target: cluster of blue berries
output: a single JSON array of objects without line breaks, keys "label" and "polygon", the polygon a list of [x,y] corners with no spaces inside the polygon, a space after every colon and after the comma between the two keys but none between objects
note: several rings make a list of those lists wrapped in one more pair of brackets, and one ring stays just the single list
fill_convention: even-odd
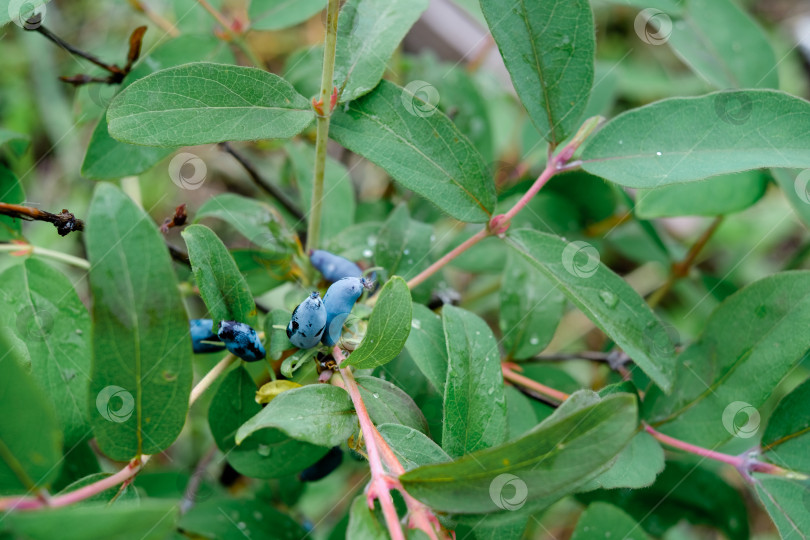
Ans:
[{"label": "cluster of blue berries", "polygon": [[221,321],[217,333],[213,332],[213,321],[209,319],[194,319],[189,322],[194,353],[200,353],[217,352],[226,349],[231,353],[243,360],[250,362],[262,360],[266,357],[266,352],[255,330],[250,326],[244,323],[233,321]]},{"label": "cluster of blue berries", "polygon": [[287,336],[292,344],[302,349],[314,348],[320,342],[329,346],[335,345],[340,337],[343,325],[351,312],[355,304],[365,289],[371,289],[373,285],[372,281],[362,277],[362,270],[354,263],[346,259],[321,250],[310,251],[310,259],[314,267],[320,271],[326,280],[333,281],[322,300],[317,291],[311,293],[309,297],[296,307],[292,314],[291,320],[287,328]]}]

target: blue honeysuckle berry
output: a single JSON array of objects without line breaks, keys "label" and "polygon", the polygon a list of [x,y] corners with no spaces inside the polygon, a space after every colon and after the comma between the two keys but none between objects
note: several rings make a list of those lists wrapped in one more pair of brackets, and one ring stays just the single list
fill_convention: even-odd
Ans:
[{"label": "blue honeysuckle berry", "polygon": [[194,353],[205,353],[222,351],[226,347],[224,343],[203,343],[213,341],[220,342],[219,338],[213,330],[213,321],[210,319],[192,319],[190,322],[190,331]]},{"label": "blue honeysuckle berry", "polygon": [[221,321],[219,327],[218,336],[225,344],[227,350],[236,356],[248,362],[263,360],[266,356],[266,352],[255,330],[247,324],[234,321]]},{"label": "blue honeysuckle berry", "polygon": [[287,335],[290,341],[293,345],[302,349],[308,349],[316,346],[320,341],[326,325],[327,315],[324,304],[320,297],[319,292],[315,291],[299,305],[294,310],[287,328]]},{"label": "blue honeysuckle berry", "polygon": [[347,259],[323,250],[310,250],[310,260],[312,264],[323,276],[326,281],[335,282],[346,277],[362,277],[363,272],[358,265]]},{"label": "blue honeysuckle berry", "polygon": [[333,283],[329,288],[323,300],[327,312],[326,329],[321,340],[326,345],[331,346],[335,345],[340,337],[343,325],[351,312],[355,304],[365,289],[373,288],[373,283],[365,278],[349,277]]}]

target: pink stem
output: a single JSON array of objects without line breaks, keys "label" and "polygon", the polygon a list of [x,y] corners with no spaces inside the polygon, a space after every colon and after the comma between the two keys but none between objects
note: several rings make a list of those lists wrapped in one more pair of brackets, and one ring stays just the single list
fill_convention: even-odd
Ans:
[{"label": "pink stem", "polygon": [[561,402],[565,401],[570,395],[542,384],[523,375],[521,375],[513,371],[508,367],[504,365],[502,368],[503,375],[505,379],[524,387],[535,391],[554,400]]},{"label": "pink stem", "polygon": [[759,472],[783,476],[791,472],[772,464],[754,460],[746,456],[736,456],[725,454],[694,445],[663,434],[644,422],[644,429],[660,442],[667,445],[684,451],[693,454],[734,466],[747,480],[749,472]]},{"label": "pink stem", "polygon": [[559,155],[550,159],[544,169],[528,191],[524,195],[512,208],[505,213],[506,220],[509,221],[521,210],[525,207],[528,203],[551,178],[558,172],[560,164]]},{"label": "pink stem", "polygon": [[[145,465],[152,456],[144,455],[132,460],[129,464],[119,471],[109,476],[63,495],[50,498],[47,502],[38,497],[31,497],[27,496],[0,498],[0,511],[11,510],[30,510],[45,507],[61,507],[76,503],[118,485],[131,480]],[[237,358],[231,354],[229,354],[209,371],[192,390],[189,401],[189,408],[198,398],[227,368]]]},{"label": "pink stem", "polygon": [[393,540],[401,540],[405,539],[393,502],[386,473],[383,467],[375,435],[376,429],[371,420],[350,368],[344,368],[340,367],[345,358],[337,344],[333,350],[333,356],[338,364],[341,375],[354,406],[364,438],[372,478],[369,486],[368,495],[369,506],[373,509],[373,499],[379,499],[388,530]]},{"label": "pink stem", "polygon": [[489,229],[485,228],[443,256],[419,274],[407,282],[408,288],[412,290],[438,271],[455,258],[477,243],[490,235]]}]

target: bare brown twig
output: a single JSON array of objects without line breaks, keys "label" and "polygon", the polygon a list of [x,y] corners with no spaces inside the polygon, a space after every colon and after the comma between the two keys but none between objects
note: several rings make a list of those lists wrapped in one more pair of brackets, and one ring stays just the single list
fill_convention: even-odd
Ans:
[{"label": "bare brown twig", "polygon": [[0,203],[0,214],[29,221],[43,221],[51,223],[57,228],[57,231],[60,236],[65,236],[71,232],[84,230],[84,222],[76,217],[66,209],[63,209],[61,213],[55,214],[33,208],[20,205],[5,203]]}]

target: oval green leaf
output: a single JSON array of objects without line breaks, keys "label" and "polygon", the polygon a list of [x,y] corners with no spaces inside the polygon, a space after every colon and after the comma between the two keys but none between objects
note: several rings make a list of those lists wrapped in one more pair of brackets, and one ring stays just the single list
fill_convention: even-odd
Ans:
[{"label": "oval green leaf", "polygon": [[404,391],[390,382],[376,377],[366,376],[357,376],[356,380],[358,387],[371,419],[376,424],[399,424],[419,431],[424,434],[428,434],[428,424],[422,412],[410,396]]},{"label": "oval green leaf", "polygon": [[588,103],[594,75],[595,29],[590,5],[587,0],[546,0],[542,2],[515,2],[511,0],[481,0],[481,8],[493,37],[498,46],[516,91],[536,128],[553,145],[560,143],[576,130],[580,118]]},{"label": "oval green leaf", "polygon": [[653,188],[677,183],[688,182],[723,174],[770,167],[785,168],[810,168],[810,133],[806,128],[810,120],[810,102],[776,90],[732,90],[697,97],[665,99],[624,113],[611,120],[586,143],[582,153],[582,167],[587,171],[623,186],[643,188]]},{"label": "oval green leaf", "polygon": [[125,461],[142,454],[154,454],[167,448],[179,434],[185,422],[192,379],[191,354],[188,321],[164,239],[151,218],[119,189],[110,184],[98,184],[90,205],[85,240],[90,264],[90,284],[93,300],[93,358],[89,396],[90,421],[99,447],[111,459]]},{"label": "oval green leaf", "polygon": [[508,482],[529,503],[552,495],[561,497],[577,487],[577,483],[605,465],[630,441],[637,427],[636,397],[628,394],[614,394],[601,399],[591,397],[592,393],[584,391],[582,401],[576,393],[565,410],[560,409],[529,433],[516,440],[494,448],[483,450],[449,463],[424,466],[408,472],[400,478],[405,490],[437,511],[459,513],[492,513],[507,509],[513,496],[503,490]]},{"label": "oval green leaf", "polygon": [[633,360],[656,384],[667,392],[672,388],[676,359],[668,334],[647,304],[622,278],[600,262],[598,251],[588,243],[579,241],[569,243],[558,237],[540,232],[523,229],[510,233],[508,243],[555,284],[559,285],[563,293],[587,316],[625,351]]},{"label": "oval green leaf", "polygon": [[435,109],[435,103],[426,102],[415,94],[418,90],[410,91],[384,80],[373,91],[350,104],[347,111],[337,109],[331,119],[330,136],[343,146],[380,166],[404,187],[419,194],[456,219],[471,222],[484,222],[489,219],[496,201],[494,184],[480,155],[449,118]]},{"label": "oval green leaf", "polygon": [[11,267],[0,275],[0,321],[9,333],[17,338],[30,359],[31,373],[54,407],[66,444],[71,448],[88,436],[87,405],[91,363],[90,338],[90,316],[67,277],[44,262],[28,258],[22,264]]},{"label": "oval green leaf", "polygon": [[444,410],[442,440],[442,448],[451,456],[458,457],[505,442],[507,436],[506,405],[498,346],[491,330],[484,320],[472,313],[448,304],[443,307],[442,318],[449,362],[444,394]]},{"label": "oval green leaf", "polygon": [[347,366],[353,366],[360,369],[373,368],[386,364],[395,358],[403,349],[410,333],[412,317],[412,305],[410,293],[406,283],[402,278],[395,276],[383,286],[370,317],[366,333],[360,345],[348,358],[342,365]]},{"label": "oval green leaf", "polygon": [[235,439],[237,444],[241,444],[249,435],[261,429],[270,427],[279,429],[295,439],[317,445],[330,447],[344,442],[357,429],[357,421],[351,399],[346,391],[335,386],[319,384],[292,389],[280,394],[258,413],[246,422],[238,429]]},{"label": "oval green leaf", "polygon": [[211,229],[202,225],[190,225],[182,233],[188,248],[188,253],[197,286],[216,328],[221,320],[243,322],[255,327],[257,310],[251,293],[233,258],[226,247]]},{"label": "oval green leaf", "polygon": [[110,135],[119,141],[149,146],[186,146],[227,141],[285,138],[295,135],[308,126],[314,117],[310,103],[282,78],[263,70],[253,68],[203,62],[198,62],[161,70],[136,81],[116,96],[108,108],[107,117]]}]

